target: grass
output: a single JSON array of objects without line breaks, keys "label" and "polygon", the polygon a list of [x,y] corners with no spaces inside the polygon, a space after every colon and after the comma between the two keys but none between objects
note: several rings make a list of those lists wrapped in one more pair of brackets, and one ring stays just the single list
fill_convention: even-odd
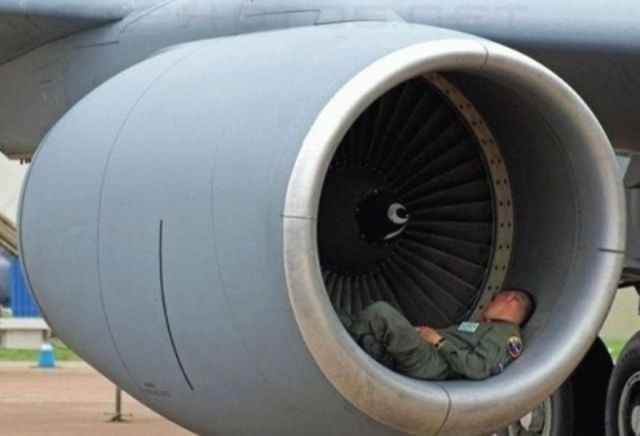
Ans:
[{"label": "grass", "polygon": [[[39,350],[13,349],[0,348],[0,361],[28,361],[37,362]],[[52,344],[54,348],[54,356],[57,361],[77,361],[82,360],[73,351],[60,341],[54,340]],[[608,338],[603,340],[615,362],[625,344],[628,339]]]},{"label": "grass", "polygon": [[[15,362],[19,361],[23,362],[26,361],[37,362],[39,353],[39,350],[21,349],[14,349],[0,348],[0,361],[11,361]],[[63,343],[54,340],[52,343],[54,351],[54,354],[56,361],[77,361],[81,360],[76,354]]]},{"label": "grass", "polygon": [[606,338],[608,339],[603,339],[605,344],[607,347],[614,361],[615,362],[620,354],[628,338],[626,339],[612,338]]}]

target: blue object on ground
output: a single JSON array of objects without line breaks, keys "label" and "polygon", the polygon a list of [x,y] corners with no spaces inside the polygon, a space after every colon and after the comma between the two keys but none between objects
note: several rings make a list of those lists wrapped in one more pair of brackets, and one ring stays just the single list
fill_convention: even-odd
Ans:
[{"label": "blue object on ground", "polygon": [[55,360],[53,348],[51,344],[43,344],[40,349],[38,363],[38,368],[51,368],[55,367]]}]

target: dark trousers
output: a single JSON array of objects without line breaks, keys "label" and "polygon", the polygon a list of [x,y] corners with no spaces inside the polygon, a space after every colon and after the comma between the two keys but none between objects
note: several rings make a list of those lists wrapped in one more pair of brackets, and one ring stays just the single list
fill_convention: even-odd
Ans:
[{"label": "dark trousers", "polygon": [[422,339],[415,329],[403,315],[386,302],[378,302],[369,306],[356,316],[352,316],[341,310],[336,310],[342,323],[350,334],[367,353],[381,364],[400,373],[415,378],[440,380],[448,378],[449,368],[445,359],[434,346]]}]

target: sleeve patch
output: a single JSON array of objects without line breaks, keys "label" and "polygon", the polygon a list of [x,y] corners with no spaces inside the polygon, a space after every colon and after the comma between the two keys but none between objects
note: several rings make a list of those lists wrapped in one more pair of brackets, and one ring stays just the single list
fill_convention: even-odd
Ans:
[{"label": "sleeve patch", "polygon": [[515,358],[519,357],[522,352],[523,348],[523,344],[521,339],[517,336],[513,336],[509,338],[508,343],[508,350],[509,356],[515,359]]}]

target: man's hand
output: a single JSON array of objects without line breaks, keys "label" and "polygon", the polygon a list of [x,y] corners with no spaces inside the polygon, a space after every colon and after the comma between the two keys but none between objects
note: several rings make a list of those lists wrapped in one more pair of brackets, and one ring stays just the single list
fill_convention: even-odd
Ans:
[{"label": "man's hand", "polygon": [[423,340],[435,346],[442,338],[438,331],[428,326],[415,326],[416,330]]}]

